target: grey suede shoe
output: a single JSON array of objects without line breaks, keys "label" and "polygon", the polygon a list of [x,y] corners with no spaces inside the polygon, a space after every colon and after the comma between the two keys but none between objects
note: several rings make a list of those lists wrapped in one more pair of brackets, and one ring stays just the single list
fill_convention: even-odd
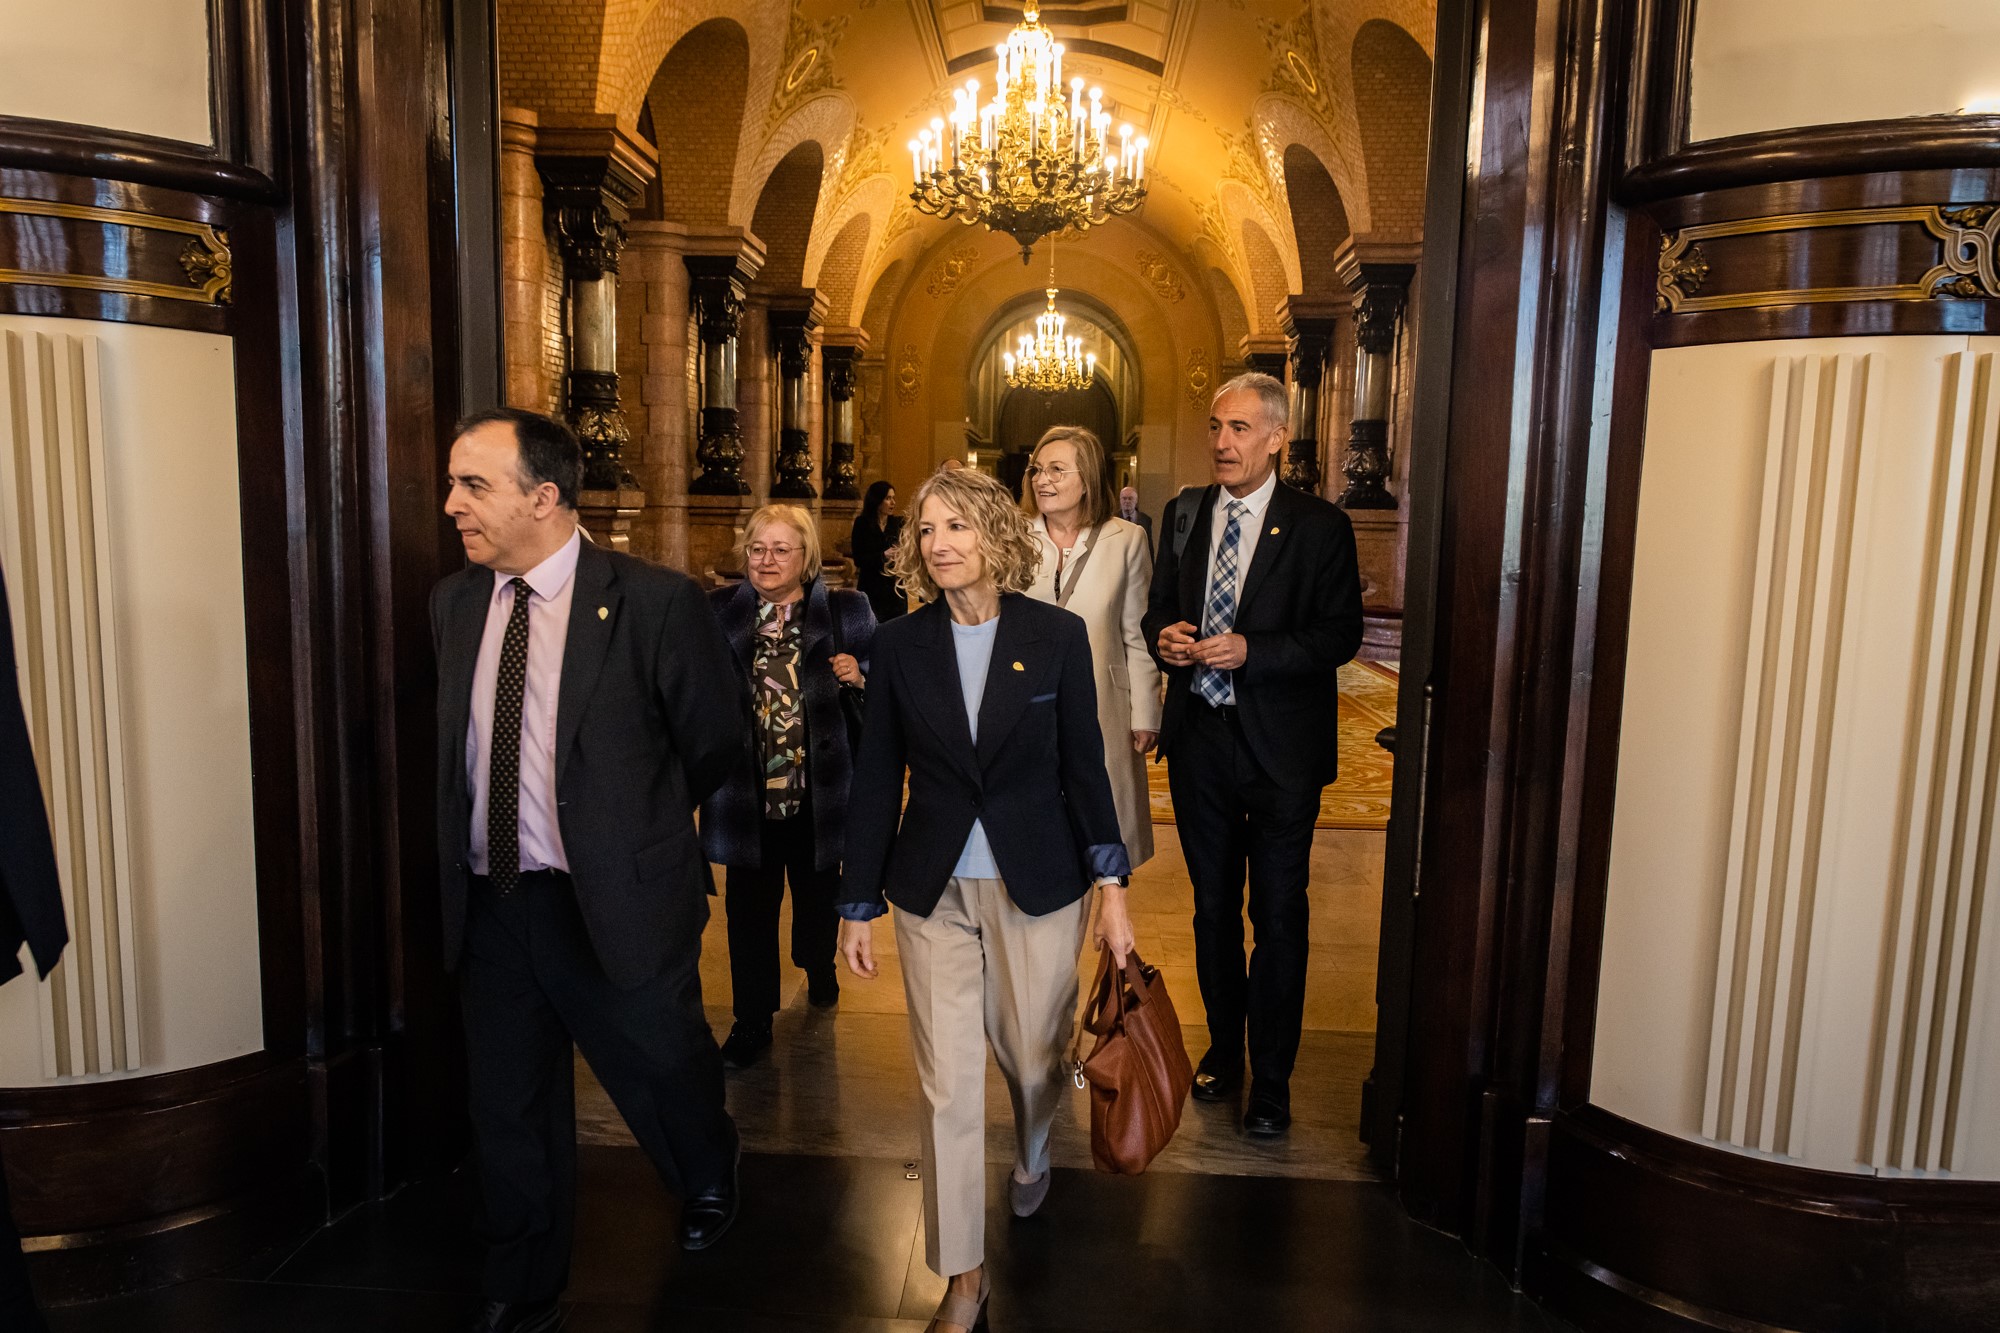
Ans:
[{"label": "grey suede shoe", "polygon": [[1012,1212],[1018,1218],[1026,1218],[1037,1212],[1046,1198],[1052,1181],[1052,1170],[1045,1169],[1034,1181],[1021,1182],[1011,1172],[1009,1178],[1009,1196]]}]

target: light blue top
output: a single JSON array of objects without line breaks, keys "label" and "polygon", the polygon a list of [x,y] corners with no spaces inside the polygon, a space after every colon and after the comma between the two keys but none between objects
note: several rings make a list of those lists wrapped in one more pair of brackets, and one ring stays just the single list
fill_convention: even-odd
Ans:
[{"label": "light blue top", "polygon": [[[1000,618],[996,616],[978,625],[965,626],[952,619],[951,627],[970,734],[976,745],[978,736],[978,717]],[[1000,878],[1000,873],[981,822],[975,821],[952,874],[961,878]]]}]

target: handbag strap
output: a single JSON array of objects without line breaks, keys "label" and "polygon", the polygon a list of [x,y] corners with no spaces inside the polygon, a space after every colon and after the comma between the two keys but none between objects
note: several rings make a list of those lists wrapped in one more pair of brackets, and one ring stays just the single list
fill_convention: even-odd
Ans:
[{"label": "handbag strap", "polygon": [[[1082,1046],[1088,1012],[1101,985],[1110,962],[1109,950],[1101,947],[1097,979],[1087,989],[1080,987],[1069,1049],[1069,1060],[1073,1081],[1080,1090],[1087,1085],[1082,1073],[1084,1057]],[[1083,941],[1086,948],[1095,937],[1101,905],[1101,891],[1095,888],[1090,891]],[[1078,958],[1079,977],[1081,977],[1082,957]]]},{"label": "handbag strap", "polygon": [[[1084,551],[1055,575],[1055,589],[1058,606],[1065,608],[1076,587],[1084,568],[1097,547],[1105,525],[1099,524],[1086,533]],[[1065,573],[1069,575],[1067,589],[1063,585],[1063,577]]]}]

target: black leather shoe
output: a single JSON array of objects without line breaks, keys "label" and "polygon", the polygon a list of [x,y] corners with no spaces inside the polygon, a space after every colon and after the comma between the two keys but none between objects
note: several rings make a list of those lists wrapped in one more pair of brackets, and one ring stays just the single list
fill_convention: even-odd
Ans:
[{"label": "black leather shoe", "polygon": [[1285,1134],[1291,1123],[1288,1089],[1257,1085],[1253,1083],[1243,1121],[1243,1127],[1246,1133],[1254,1137],[1275,1137]]},{"label": "black leather shoe", "polygon": [[739,1021],[733,1025],[731,1033],[721,1047],[721,1058],[726,1069],[743,1070],[754,1064],[771,1047],[773,1040],[771,1024],[754,1025]]},{"label": "black leather shoe", "polygon": [[532,1302],[489,1301],[469,1327],[468,1333],[554,1333],[565,1323],[565,1313],[556,1299]]},{"label": "black leather shoe", "polygon": [[681,1247],[687,1251],[705,1250],[717,1242],[735,1221],[740,1207],[739,1181],[741,1149],[739,1140],[728,1178],[723,1182],[685,1200],[681,1222]]},{"label": "black leather shoe", "polygon": [[831,1007],[837,1003],[840,993],[840,988],[835,970],[830,966],[821,971],[808,972],[808,1000],[812,1006],[822,1008]]},{"label": "black leather shoe", "polygon": [[1192,1095],[1198,1101],[1217,1102],[1231,1098],[1241,1083],[1242,1073],[1241,1064],[1227,1065],[1214,1047],[1210,1049],[1200,1060],[1193,1080]]}]

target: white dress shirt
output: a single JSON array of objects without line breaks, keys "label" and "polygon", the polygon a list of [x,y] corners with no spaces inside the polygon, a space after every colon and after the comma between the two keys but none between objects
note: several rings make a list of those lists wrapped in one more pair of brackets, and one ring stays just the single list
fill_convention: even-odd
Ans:
[{"label": "white dress shirt", "polygon": [[[1234,603],[1240,608],[1243,588],[1263,526],[1263,519],[1278,484],[1278,469],[1274,468],[1257,490],[1239,500],[1225,486],[1219,488],[1213,508],[1208,559],[1202,587],[1202,604],[1204,609],[1214,580],[1216,560],[1220,550],[1229,515],[1229,504],[1233,499],[1249,508],[1239,521],[1238,557]],[[1237,703],[1232,671],[1226,705]],[[1190,689],[1199,696],[1199,688],[1191,683]],[[1197,619],[1197,635],[1202,629]]]},{"label": "white dress shirt", "polygon": [[[569,869],[558,822],[555,781],[555,746],[559,691],[581,536],[580,527],[560,549],[522,576],[529,586],[528,641],[519,751],[518,842],[520,870]],[[472,874],[487,875],[487,814],[491,740],[500,658],[515,595],[511,576],[497,573],[473,676],[470,719],[466,740],[467,775],[473,792],[469,855]]]}]

